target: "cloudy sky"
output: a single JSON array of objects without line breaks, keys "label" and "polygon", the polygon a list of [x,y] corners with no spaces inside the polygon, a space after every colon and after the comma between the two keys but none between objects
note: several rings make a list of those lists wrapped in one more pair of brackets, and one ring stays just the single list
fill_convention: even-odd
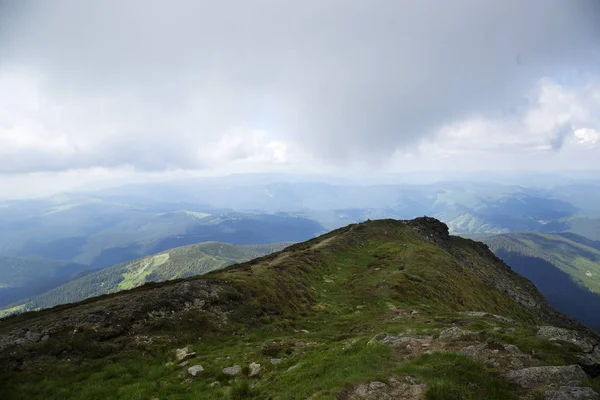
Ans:
[{"label": "cloudy sky", "polygon": [[0,0],[0,186],[0,195],[70,188],[96,179],[111,180],[259,171],[350,173],[354,171],[397,172],[420,170],[597,170],[600,151],[600,4],[597,0],[418,0],[224,0],[218,1],[188,0],[68,0],[36,1]]}]

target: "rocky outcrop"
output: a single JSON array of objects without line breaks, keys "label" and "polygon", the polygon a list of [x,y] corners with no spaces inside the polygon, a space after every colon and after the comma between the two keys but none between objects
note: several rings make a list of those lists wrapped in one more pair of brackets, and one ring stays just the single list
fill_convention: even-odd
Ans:
[{"label": "rocky outcrop", "polygon": [[553,366],[533,367],[510,371],[505,375],[507,379],[515,382],[521,387],[530,389],[552,385],[565,385],[572,381],[585,379],[588,377],[579,365],[571,365],[569,366]]},{"label": "rocky outcrop", "polygon": [[478,343],[470,345],[462,349],[461,353],[469,357],[482,363],[488,367],[495,368],[503,371],[521,369],[526,367],[539,366],[540,363],[527,354],[523,354],[516,346],[490,342],[485,343]]},{"label": "rocky outcrop", "polygon": [[442,242],[450,238],[448,226],[444,223],[435,218],[424,216],[426,217],[422,217],[416,218],[407,222],[407,224],[414,228],[421,236],[423,239],[437,243]]},{"label": "rocky outcrop", "polygon": [[[0,335],[0,353],[12,346],[29,347],[43,340],[51,343],[55,337],[60,337],[60,343],[68,346],[67,338],[90,336],[83,339],[101,342],[110,341],[127,341],[146,331],[148,326],[160,324],[164,321],[176,321],[184,313],[191,310],[196,310],[206,315],[206,320],[218,326],[226,323],[226,312],[218,305],[221,286],[219,281],[197,280],[153,285],[102,297],[82,308],[77,304],[64,306],[52,313],[51,318],[47,318],[47,312],[33,313],[27,318],[18,316],[2,321],[3,326],[10,325],[11,329],[4,329]],[[205,305],[210,305],[210,310],[205,310]]]},{"label": "rocky outcrop", "polygon": [[597,345],[597,341],[589,337],[587,337],[576,331],[552,326],[541,326],[536,334],[539,336],[545,338],[551,341],[560,341],[574,344],[584,352],[587,353],[593,352],[596,345]]}]

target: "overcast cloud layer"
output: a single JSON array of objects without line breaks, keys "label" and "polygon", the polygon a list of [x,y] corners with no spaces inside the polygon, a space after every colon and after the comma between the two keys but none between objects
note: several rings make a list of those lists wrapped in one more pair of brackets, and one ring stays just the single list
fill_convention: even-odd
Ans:
[{"label": "overcast cloud layer", "polygon": [[600,2],[593,0],[459,0],[451,1],[349,0],[95,1],[54,1],[0,2],[0,173],[16,174],[101,168],[110,171],[125,168],[156,172],[167,170],[273,170],[287,165],[298,170],[324,167],[439,168],[595,168],[600,155]]}]

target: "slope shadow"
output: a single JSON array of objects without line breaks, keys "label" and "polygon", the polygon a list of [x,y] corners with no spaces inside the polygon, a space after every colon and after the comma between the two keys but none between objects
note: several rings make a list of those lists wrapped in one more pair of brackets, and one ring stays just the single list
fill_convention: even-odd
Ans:
[{"label": "slope shadow", "polygon": [[600,295],[590,291],[574,282],[569,275],[565,273],[549,262],[540,258],[524,256],[517,253],[499,250],[496,255],[504,260],[514,271],[532,281],[550,305],[560,312],[571,316],[593,329],[600,332]]}]

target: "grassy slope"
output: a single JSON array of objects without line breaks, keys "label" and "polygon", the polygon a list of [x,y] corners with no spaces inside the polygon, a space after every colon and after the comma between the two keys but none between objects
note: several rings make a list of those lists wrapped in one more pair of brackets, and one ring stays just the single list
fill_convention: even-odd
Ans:
[{"label": "grassy slope", "polygon": [[501,249],[525,255],[531,257],[536,257],[546,260],[570,276],[574,281],[579,283],[596,293],[600,293],[600,250],[585,244],[585,238],[577,241],[560,235],[539,233],[510,233],[482,239],[495,253]]},{"label": "grassy slope", "polygon": [[[527,286],[527,281],[514,275],[480,246],[466,239],[452,238],[447,242],[457,251],[450,252],[430,242],[423,241],[415,229],[394,221],[376,221],[340,229],[316,239],[289,247],[285,251],[185,281],[149,285],[74,305],[22,315],[0,323],[0,335],[11,330],[72,318],[86,320],[88,313],[107,312],[140,302],[142,309],[159,310],[165,299],[164,293],[173,293],[170,307],[176,307],[175,293],[180,294],[185,288],[197,293],[219,288],[205,312],[186,308],[168,319],[142,325],[138,330],[117,340],[114,336],[115,323],[76,330],[69,326],[57,330],[50,339],[27,350],[11,349],[2,354],[6,367],[0,378],[4,398],[19,399],[178,399],[266,398],[281,399],[332,399],[350,383],[386,380],[392,375],[412,374],[428,384],[428,399],[513,399],[521,390],[507,382],[495,371],[456,353],[426,355],[405,363],[390,346],[366,344],[375,334],[430,331],[458,324],[488,339],[517,344],[523,351],[538,354],[551,364],[568,363],[568,346],[557,347],[535,337],[533,323],[540,323],[540,317],[522,307],[481,278],[481,274],[507,276],[516,287]],[[188,379],[185,370],[173,363],[174,348],[188,344],[198,355],[190,364],[200,364],[206,369],[198,379]],[[492,329],[504,323],[459,316],[457,311],[484,310],[517,319],[516,332]],[[253,361],[263,365],[262,377],[231,380],[220,372],[222,368],[237,364],[245,366]],[[398,318],[398,310],[417,310],[418,314],[409,318]],[[271,357],[283,358],[281,365],[270,365]],[[7,369],[13,362],[21,366],[19,373]],[[534,290],[532,298],[542,301]]]},{"label": "grassy slope", "polygon": [[58,304],[71,303],[95,296],[133,288],[148,282],[155,282],[187,277],[201,274],[236,263],[241,262],[282,249],[286,244],[279,244],[238,246],[226,243],[212,242],[206,242],[193,245],[184,246],[166,251],[159,254],[104,269],[69,282],[31,299],[21,304],[14,304],[4,310],[0,310],[0,316],[14,312],[15,308],[19,311],[51,307]]}]

